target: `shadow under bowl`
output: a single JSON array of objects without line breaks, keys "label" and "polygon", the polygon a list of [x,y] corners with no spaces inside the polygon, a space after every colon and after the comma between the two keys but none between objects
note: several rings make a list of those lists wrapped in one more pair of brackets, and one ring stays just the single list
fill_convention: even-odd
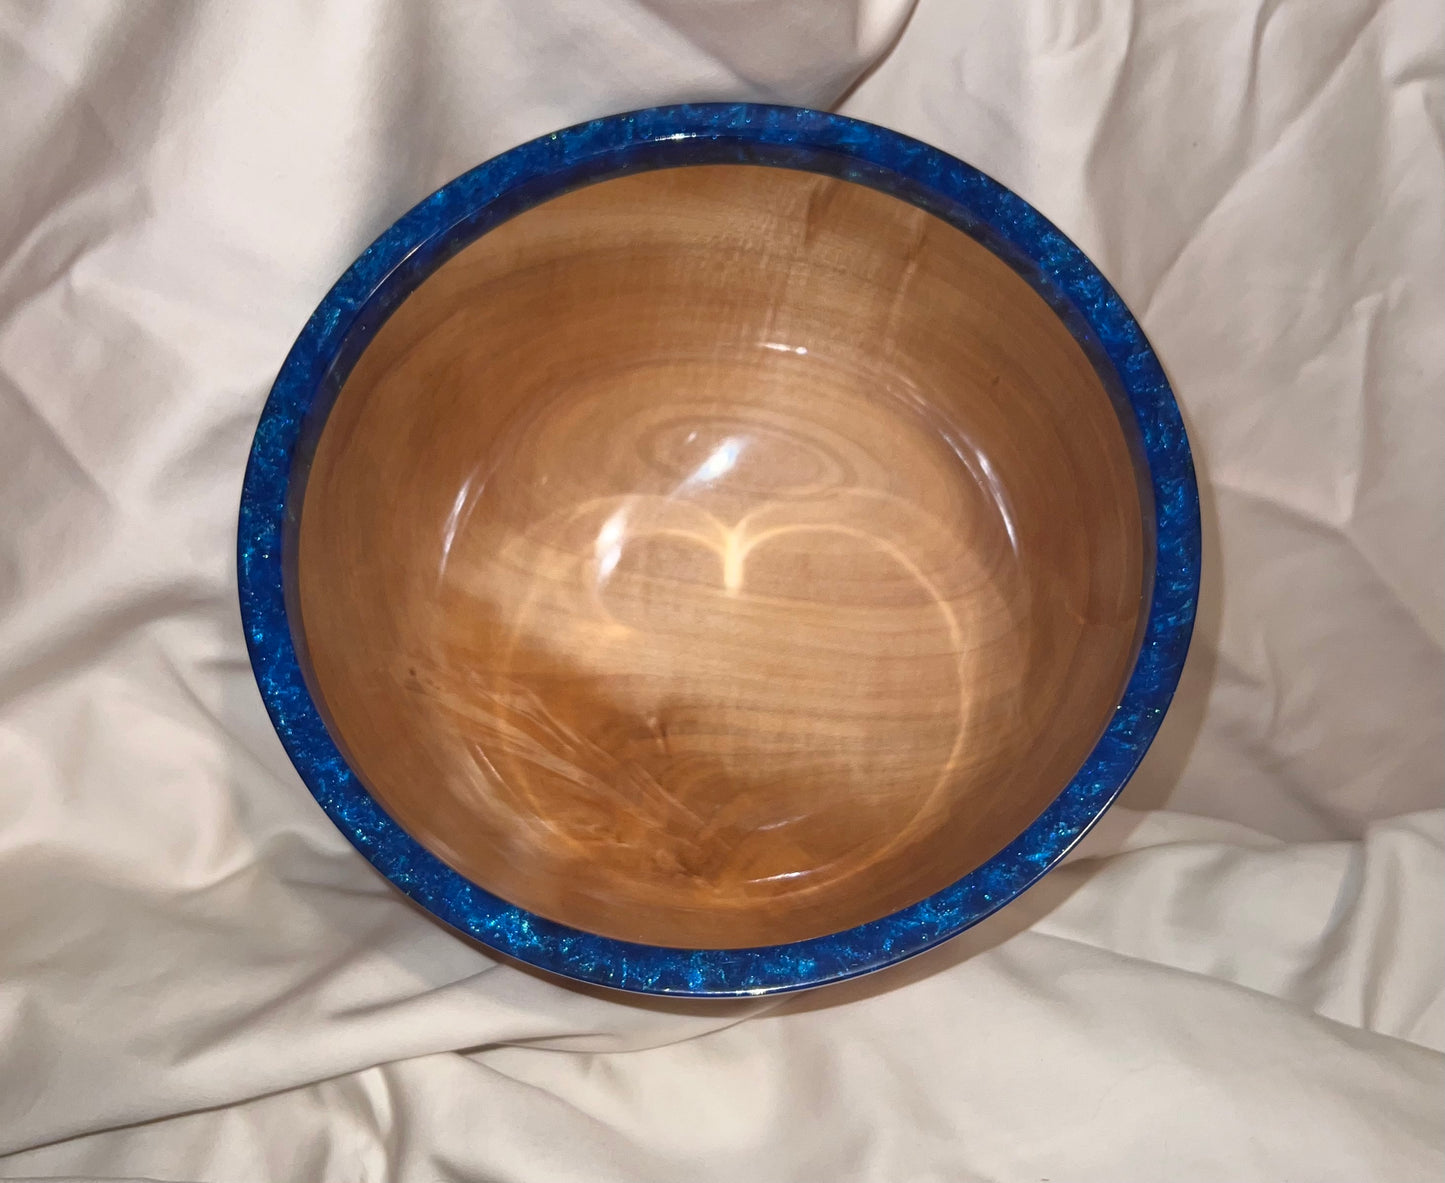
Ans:
[{"label": "shadow under bowl", "polygon": [[[917,952],[1006,902],[1063,854],[1120,789],[1158,725],[1187,646],[1198,560],[1197,500],[1177,408],[1138,327],[1078,251],[1017,198],[958,162],[883,130],[810,111],[718,106],[660,109],[573,128],[558,157],[530,144],[458,180],[397,224],[330,295],[284,369],[258,433],[242,516],[242,596],[263,696],[311,790],[375,863],[432,911],[504,952],[587,981],[666,993],[756,993],[850,976]],[[979,195],[1019,207],[1013,223],[980,216]],[[977,188],[974,201],[938,176],[935,157]],[[253,497],[256,472],[275,453],[269,486]],[[263,525],[280,545],[256,558]],[[1094,306],[1067,289],[1081,274]]]}]

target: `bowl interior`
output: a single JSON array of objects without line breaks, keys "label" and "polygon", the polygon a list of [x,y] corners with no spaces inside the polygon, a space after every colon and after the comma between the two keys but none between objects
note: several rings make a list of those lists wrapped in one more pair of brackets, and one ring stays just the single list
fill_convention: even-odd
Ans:
[{"label": "bowl interior", "polygon": [[446,862],[502,899],[598,935],[665,946],[731,948],[793,941],[850,928],[925,898],[980,865],[1021,832],[1066,785],[1106,726],[1136,655],[1147,583],[1146,521],[1131,438],[1088,356],[1055,313],[1012,268],[960,230],[892,196],[836,178],[741,164],[653,171],[600,182],[540,204],[487,233],[442,265],[392,313],[345,380],[322,430],[304,489],[296,564],[299,644],[315,699],[349,764],[395,820]]}]

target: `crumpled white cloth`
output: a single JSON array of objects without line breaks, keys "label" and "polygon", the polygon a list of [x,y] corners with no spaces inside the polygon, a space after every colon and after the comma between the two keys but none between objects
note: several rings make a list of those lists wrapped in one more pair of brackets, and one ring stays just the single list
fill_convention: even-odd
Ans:
[{"label": "crumpled white cloth", "polygon": [[[1431,0],[1252,2],[901,0],[520,0],[173,5],[0,3],[0,1177],[177,1181],[771,1180],[1411,1183],[1445,1171],[1445,938],[1438,907],[1445,876],[1445,561],[1445,355],[1445,175],[1442,28]],[[639,1000],[572,988],[492,959],[410,906],[355,855],[304,792],[267,723],[246,664],[234,593],[234,512],[252,427],[284,352],[329,283],[377,232],[438,183],[525,138],[595,115],[661,101],[742,97],[830,105],[922,137],[981,166],[1030,200],[1081,243],[1140,316],[1170,372],[1192,433],[1205,501],[1205,585],[1194,649],[1174,711],[1125,799],[1068,865],[991,921],[930,955],[861,981],[781,1000],[733,1005]]]}]

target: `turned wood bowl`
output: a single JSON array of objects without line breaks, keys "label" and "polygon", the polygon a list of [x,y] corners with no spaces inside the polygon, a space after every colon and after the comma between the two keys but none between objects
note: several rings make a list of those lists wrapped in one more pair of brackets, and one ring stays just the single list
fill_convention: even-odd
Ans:
[{"label": "turned wood bowl", "polygon": [[294,761],[325,808],[390,878],[440,916],[503,952],[580,979],[660,992],[733,993],[810,985],[878,967],[952,934],[1013,897],[1065,852],[1124,783],[1157,727],[1187,647],[1198,565],[1197,497],[1178,411],[1139,327],[1079,251],[1018,198],[964,165],[903,137],[838,117],[781,108],[706,105],[621,115],[528,144],[451,183],[385,234],[327,298],[283,369],[258,433],[241,514],[242,599],[261,688]]}]

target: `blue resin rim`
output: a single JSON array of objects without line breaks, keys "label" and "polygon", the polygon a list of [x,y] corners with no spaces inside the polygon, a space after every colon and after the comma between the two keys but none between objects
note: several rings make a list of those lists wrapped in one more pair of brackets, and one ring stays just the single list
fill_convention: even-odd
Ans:
[{"label": "blue resin rim", "polygon": [[[435,916],[504,955],[579,981],[650,995],[748,996],[800,989],[857,976],[913,956],[976,924],[1019,895],[1062,858],[1104,812],[1136,769],[1157,731],[1178,683],[1193,628],[1200,566],[1199,494],[1183,422],[1164,373],[1142,330],[1112,287],[1078,248],[1024,200],[974,168],[922,142],[871,124],[809,109],[729,103],[655,107],[580,124],[516,147],[452,181],[413,208],[377,239],[343,275],[310,318],[281,368],[257,427],[241,497],[238,537],[238,584],[244,629],[258,687],[283,745],[308,788],[332,820],[384,876]],[[1152,599],[1136,662],[1111,722],[1075,777],[1041,815],[1004,850],[951,886],[906,909],[840,933],[778,946],[725,950],[689,950],[627,943],[570,928],[505,902],[447,866],[403,830],[368,793],[334,744],[306,687],[287,614],[283,552],[293,460],[307,464],[309,445],[345,374],[392,308],[450,255],[500,221],[577,185],[626,173],[702,163],[755,163],[827,173],[889,192],[957,225],[1001,255],[1047,299],[1092,357],[1137,427],[1154,502],[1155,564]]]}]

